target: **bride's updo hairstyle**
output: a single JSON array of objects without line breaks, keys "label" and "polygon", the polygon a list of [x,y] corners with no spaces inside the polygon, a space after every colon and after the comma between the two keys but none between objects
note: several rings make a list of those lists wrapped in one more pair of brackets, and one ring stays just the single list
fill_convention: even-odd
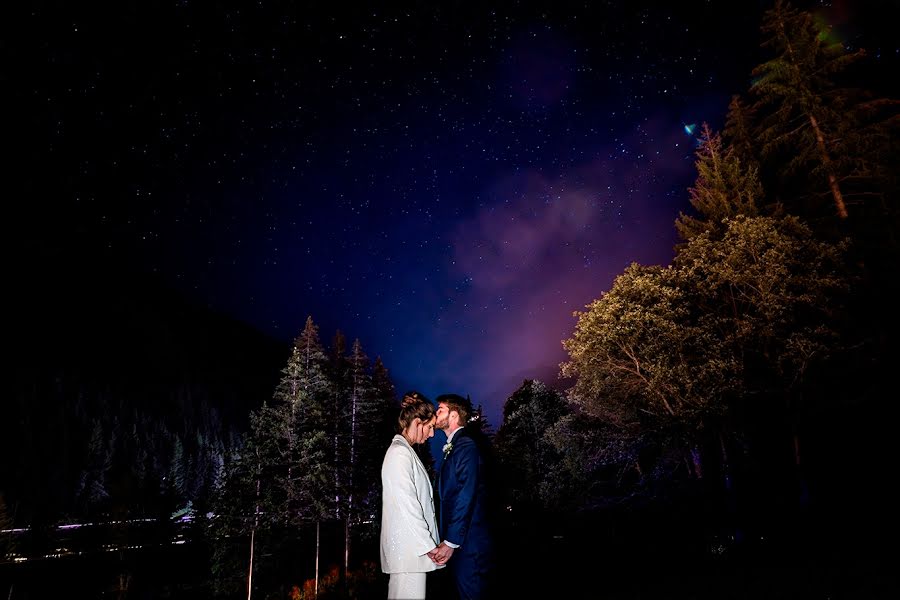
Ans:
[{"label": "bride's updo hairstyle", "polygon": [[408,391],[403,397],[401,403],[401,407],[398,419],[397,432],[402,433],[407,429],[414,419],[418,418],[424,422],[428,421],[434,416],[435,410],[434,404],[422,394],[416,391]]}]

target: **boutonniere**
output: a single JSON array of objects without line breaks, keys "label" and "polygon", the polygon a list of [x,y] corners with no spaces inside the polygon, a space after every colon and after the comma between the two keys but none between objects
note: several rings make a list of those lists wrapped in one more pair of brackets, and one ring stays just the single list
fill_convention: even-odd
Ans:
[{"label": "boutonniere", "polygon": [[452,446],[453,448],[452,442],[447,442],[443,447],[442,449],[443,453],[443,458],[445,458],[445,460],[452,449]]}]

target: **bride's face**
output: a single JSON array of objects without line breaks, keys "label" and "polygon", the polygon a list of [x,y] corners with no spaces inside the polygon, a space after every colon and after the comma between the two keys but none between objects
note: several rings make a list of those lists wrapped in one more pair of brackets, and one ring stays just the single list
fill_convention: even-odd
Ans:
[{"label": "bride's face", "polygon": [[434,435],[435,418],[433,417],[425,422],[417,418],[411,423],[407,430],[407,437],[412,443],[417,444],[423,443]]}]

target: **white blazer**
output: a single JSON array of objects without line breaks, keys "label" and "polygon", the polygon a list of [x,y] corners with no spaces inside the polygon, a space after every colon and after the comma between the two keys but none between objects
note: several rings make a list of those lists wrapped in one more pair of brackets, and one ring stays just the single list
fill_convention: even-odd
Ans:
[{"label": "white blazer", "polygon": [[428,572],[439,568],[426,554],[437,546],[439,537],[434,507],[431,481],[421,461],[405,438],[398,434],[393,439],[385,455],[381,472],[383,490],[380,547],[382,572],[387,573]]}]

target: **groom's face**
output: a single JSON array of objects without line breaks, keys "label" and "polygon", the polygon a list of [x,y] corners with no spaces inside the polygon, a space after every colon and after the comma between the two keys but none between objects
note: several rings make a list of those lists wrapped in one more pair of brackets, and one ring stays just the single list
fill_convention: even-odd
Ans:
[{"label": "groom's face", "polygon": [[435,414],[436,418],[435,428],[445,431],[449,428],[450,412],[446,403],[440,402],[438,408]]}]

